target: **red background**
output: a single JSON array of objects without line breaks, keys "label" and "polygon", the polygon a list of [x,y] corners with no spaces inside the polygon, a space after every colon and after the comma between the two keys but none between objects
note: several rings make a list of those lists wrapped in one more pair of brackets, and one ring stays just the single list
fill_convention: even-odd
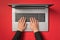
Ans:
[{"label": "red background", "polygon": [[[13,36],[14,36],[15,32],[12,32],[12,12],[10,11],[12,11],[11,7],[8,6],[8,4],[11,4],[9,3],[14,4],[54,4],[49,10],[49,32],[42,32],[42,34],[45,39],[46,40],[60,40],[60,0],[0,0],[0,40],[12,40]],[[23,40],[35,40],[34,33],[32,32],[24,32],[24,36],[23,38],[22,36]]]}]

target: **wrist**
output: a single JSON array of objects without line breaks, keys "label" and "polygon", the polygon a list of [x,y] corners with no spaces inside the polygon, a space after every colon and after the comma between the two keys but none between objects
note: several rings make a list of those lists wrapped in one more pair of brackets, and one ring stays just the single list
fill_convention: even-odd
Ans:
[{"label": "wrist", "polygon": [[21,32],[23,32],[23,30],[18,28],[17,30]]},{"label": "wrist", "polygon": [[38,32],[40,30],[34,30],[34,33]]}]

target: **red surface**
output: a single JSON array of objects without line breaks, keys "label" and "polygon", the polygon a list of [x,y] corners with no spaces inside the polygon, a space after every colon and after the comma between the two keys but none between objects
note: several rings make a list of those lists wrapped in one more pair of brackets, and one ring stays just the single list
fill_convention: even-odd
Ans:
[{"label": "red surface", "polygon": [[[49,32],[42,32],[42,34],[45,39],[46,40],[60,40],[60,0],[0,0],[0,40],[12,40],[13,36],[15,33],[16,32],[12,32],[12,21],[11,23],[12,20],[11,15],[12,17],[12,13],[11,10],[12,12],[11,7],[10,7],[7,5],[11,3],[18,4],[23,4],[21,3],[26,4],[30,3],[33,4],[50,4],[48,3],[54,4],[49,10]],[[21,37],[24,39],[22,40],[35,40],[35,38],[33,32],[25,32],[23,36],[25,37]]]}]

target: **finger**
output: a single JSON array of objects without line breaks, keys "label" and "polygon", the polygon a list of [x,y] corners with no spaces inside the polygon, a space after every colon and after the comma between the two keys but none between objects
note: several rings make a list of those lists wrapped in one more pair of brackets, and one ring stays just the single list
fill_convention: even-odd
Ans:
[{"label": "finger", "polygon": [[23,17],[23,22],[26,22],[26,17]]},{"label": "finger", "polygon": [[34,16],[33,20],[34,18],[34,22],[36,22],[36,18]]},{"label": "finger", "polygon": [[33,17],[31,18],[32,22],[34,22],[34,18]]},{"label": "finger", "polygon": [[23,22],[24,17],[21,17],[21,21],[19,22]]},{"label": "finger", "polygon": [[33,19],[35,20],[32,22],[37,23],[37,21],[35,17]]},{"label": "finger", "polygon": [[26,17],[24,17],[24,21],[26,22]]},{"label": "finger", "polygon": [[25,20],[24,16],[23,15],[21,22],[24,22]]},{"label": "finger", "polygon": [[31,17],[30,20],[30,22],[33,22],[33,17]]},{"label": "finger", "polygon": [[17,21],[20,22],[21,22],[22,18],[22,17]]}]

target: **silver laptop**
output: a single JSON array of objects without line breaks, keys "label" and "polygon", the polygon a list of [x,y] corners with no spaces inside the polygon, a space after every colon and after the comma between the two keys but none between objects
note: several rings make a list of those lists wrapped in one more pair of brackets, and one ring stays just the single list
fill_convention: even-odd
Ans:
[{"label": "silver laptop", "polygon": [[[32,17],[36,17],[34,18],[38,19],[39,23],[39,31],[48,31],[48,4],[47,6],[46,4],[47,7],[44,7],[40,5],[41,7],[39,9],[39,6],[33,7],[35,6],[31,7],[31,4],[29,8],[29,6],[20,6],[22,5],[18,6],[20,5],[13,7],[15,5],[12,5],[12,31],[17,31],[18,24],[18,20],[23,16],[24,16],[28,19],[26,20],[27,28],[26,27],[25,31],[32,31],[30,28],[30,22],[29,18]],[[45,5],[44,5],[44,6],[45,6]]]}]

